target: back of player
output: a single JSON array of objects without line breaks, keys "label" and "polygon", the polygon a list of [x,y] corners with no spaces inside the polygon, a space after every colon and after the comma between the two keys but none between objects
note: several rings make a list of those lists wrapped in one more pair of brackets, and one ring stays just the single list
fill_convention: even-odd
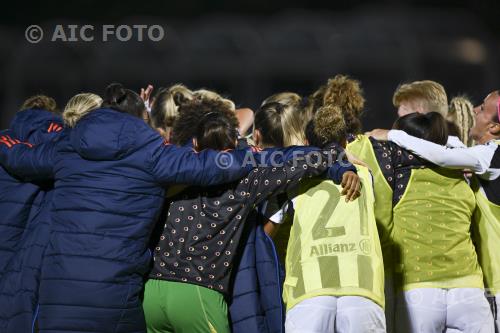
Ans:
[{"label": "back of player", "polygon": [[393,192],[390,184],[393,171],[386,161],[388,157],[386,147],[365,135],[361,134],[362,130],[361,118],[364,112],[365,98],[359,81],[344,75],[337,75],[333,78],[328,80],[327,84],[320,88],[311,99],[314,103],[315,99],[320,98],[323,105],[339,106],[344,116],[347,130],[347,142],[346,150],[365,163],[371,171],[373,178],[375,198],[375,217],[377,224],[384,262],[385,292],[385,302],[386,324],[388,333],[394,332],[395,295],[393,284],[393,250],[390,236],[392,232],[392,200]]},{"label": "back of player", "polygon": [[[395,246],[395,274],[397,286],[401,291],[396,312],[398,332],[415,332],[438,333],[448,330],[464,332],[493,332],[493,319],[484,293],[483,278],[470,233],[472,215],[476,205],[474,194],[465,180],[461,171],[449,170],[426,164],[405,152],[402,148],[396,146],[391,148],[391,159],[394,171],[393,239]],[[412,113],[398,119],[393,128],[404,130],[414,135],[442,146],[446,144],[448,137],[447,125],[445,119],[435,111],[426,114]]]},{"label": "back of player", "polygon": [[287,251],[286,264],[287,274],[284,285],[284,298],[287,305],[287,332],[323,331],[320,327],[327,328],[323,332],[385,332],[383,266],[381,249],[374,214],[374,200],[372,178],[367,168],[358,167],[358,174],[362,181],[361,195],[356,201],[347,203],[340,196],[341,187],[330,181],[309,181],[303,184],[304,191],[296,198],[294,219]]},{"label": "back of player", "polygon": [[[293,199],[295,211],[287,250],[286,265],[287,274],[284,285],[284,297],[287,307],[286,332],[385,332],[384,299],[384,269],[381,249],[374,212],[374,203],[373,180],[368,168],[357,166],[362,185],[360,196],[356,201],[348,202],[341,200],[341,188],[329,181],[310,180],[302,183],[298,196]],[[340,130],[343,117],[338,107],[321,107],[315,116],[313,131],[320,141],[325,141],[332,138],[336,128]],[[321,142],[311,142],[312,135],[308,129],[308,142],[320,146]],[[337,133],[339,137],[345,138],[345,133]]]}]

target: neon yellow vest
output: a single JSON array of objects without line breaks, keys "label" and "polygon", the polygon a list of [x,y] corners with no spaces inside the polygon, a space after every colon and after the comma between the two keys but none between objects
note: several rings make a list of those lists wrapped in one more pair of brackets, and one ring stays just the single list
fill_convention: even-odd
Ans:
[{"label": "neon yellow vest", "polygon": [[485,285],[493,295],[500,292],[500,206],[496,205],[488,200],[485,195],[481,192],[481,188],[477,179],[474,179],[472,185],[475,192],[477,206],[474,215],[474,238],[478,254],[479,262],[483,271]]},{"label": "neon yellow vest", "polygon": [[363,296],[384,307],[384,273],[381,249],[374,214],[373,184],[369,170],[363,167],[358,167],[358,173],[362,182],[362,194],[356,201],[346,203],[344,197],[340,195],[342,188],[331,181],[309,180],[301,184],[302,190],[295,203],[295,212],[285,261],[287,274],[285,279],[283,296],[288,310],[304,299],[326,295],[338,296],[351,295]]},{"label": "neon yellow vest", "polygon": [[390,236],[391,235],[393,226],[392,221],[392,204],[393,192],[390,186],[385,179],[375,155],[373,148],[368,136],[364,135],[358,135],[355,140],[347,145],[346,150],[350,152],[363,161],[368,165],[372,173],[374,181],[375,203],[375,215],[384,257],[384,262],[387,267],[392,263],[392,252]]},{"label": "neon yellow vest", "polygon": [[397,251],[395,255],[397,284],[405,290],[416,288],[483,288],[482,274],[470,233],[472,215],[475,208],[475,199],[474,194],[464,179],[461,171],[438,168],[412,169],[410,180],[403,196],[394,208],[393,214],[394,224],[394,240]]}]

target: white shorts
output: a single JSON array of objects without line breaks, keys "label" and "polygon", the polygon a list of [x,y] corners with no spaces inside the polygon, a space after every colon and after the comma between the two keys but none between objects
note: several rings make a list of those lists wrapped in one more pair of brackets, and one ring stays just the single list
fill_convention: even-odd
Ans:
[{"label": "white shorts", "polygon": [[458,332],[467,333],[495,333],[494,328],[493,317],[487,300],[482,289],[476,288],[458,288],[450,289],[428,288],[420,288],[407,291],[399,295],[397,303],[396,316],[396,324],[397,332],[426,333]]},{"label": "white shorts", "polygon": [[285,328],[286,333],[375,333],[386,333],[384,310],[378,305],[372,301],[366,298],[357,296],[343,296],[339,297],[331,296],[319,296],[308,299],[302,301],[289,310],[286,315]]}]

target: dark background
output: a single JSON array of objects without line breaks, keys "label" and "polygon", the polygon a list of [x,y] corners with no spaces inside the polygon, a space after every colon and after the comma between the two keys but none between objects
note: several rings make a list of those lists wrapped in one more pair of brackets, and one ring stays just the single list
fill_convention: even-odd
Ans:
[{"label": "dark background", "polygon": [[[489,92],[500,87],[500,1],[371,1],[353,0],[349,1],[319,0],[303,2],[259,0],[247,1],[222,0],[200,1],[92,1],[13,2],[2,8],[0,26],[0,86],[0,126],[4,129],[25,98],[36,93],[45,93],[56,98],[61,108],[72,95],[87,91],[101,93],[109,82],[116,81],[136,90],[150,82],[156,87],[182,82],[192,89],[203,87],[215,90],[233,99],[238,106],[256,108],[264,98],[276,92],[289,90],[308,95],[328,78],[338,73],[348,74],[362,82],[367,100],[367,110],[364,121],[366,129],[389,126],[395,118],[395,111],[391,101],[393,92],[401,82],[430,79],[443,83],[450,97],[465,93],[477,104]],[[104,24],[157,24],[165,27],[166,35],[162,42],[120,42],[113,38],[107,42],[100,41],[100,27]],[[57,24],[92,24],[96,26],[96,42],[49,42],[50,35]],[[29,44],[24,37],[26,26],[38,24],[45,30],[45,39],[37,44]]]}]

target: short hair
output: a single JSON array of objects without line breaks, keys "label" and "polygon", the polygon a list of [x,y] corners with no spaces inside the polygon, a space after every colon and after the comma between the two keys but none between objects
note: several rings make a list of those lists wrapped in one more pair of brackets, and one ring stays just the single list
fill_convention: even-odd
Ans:
[{"label": "short hair", "polygon": [[409,83],[401,84],[396,90],[393,96],[393,104],[397,109],[404,101],[420,101],[424,103],[425,112],[438,112],[444,117],[446,117],[448,112],[448,101],[446,92],[443,86],[435,81],[427,80],[417,81]]},{"label": "short hair", "polygon": [[51,97],[41,94],[37,95],[35,95],[28,98],[24,101],[20,109],[20,111],[26,110],[29,109],[40,109],[45,110],[51,112],[57,112],[57,104],[55,100]]}]

